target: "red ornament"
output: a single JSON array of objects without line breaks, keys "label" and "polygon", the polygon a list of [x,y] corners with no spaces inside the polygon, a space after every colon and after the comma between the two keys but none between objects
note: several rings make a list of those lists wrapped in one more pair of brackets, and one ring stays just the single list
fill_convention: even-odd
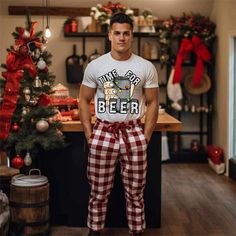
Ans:
[{"label": "red ornament", "polygon": [[42,70],[44,73],[48,73],[48,67],[47,66]]},{"label": "red ornament", "polygon": [[16,132],[18,131],[20,127],[19,126],[16,122],[15,122],[12,127],[12,130]]},{"label": "red ornament", "polygon": [[43,93],[43,95],[42,93],[39,97],[38,105],[43,106],[47,106],[51,103],[51,99],[49,95]]},{"label": "red ornament", "polygon": [[72,120],[80,120],[79,111],[78,109],[73,109],[71,113],[71,116]]},{"label": "red ornament", "polygon": [[24,161],[23,158],[18,155],[16,155],[12,160],[11,165],[12,163],[13,168],[15,168],[19,169],[24,165]]}]

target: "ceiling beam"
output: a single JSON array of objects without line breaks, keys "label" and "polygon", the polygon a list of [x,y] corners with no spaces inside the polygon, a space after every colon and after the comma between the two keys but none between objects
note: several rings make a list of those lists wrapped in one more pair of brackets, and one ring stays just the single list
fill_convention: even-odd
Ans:
[{"label": "ceiling beam", "polygon": [[[91,8],[85,8],[79,7],[81,8],[71,7],[48,7],[30,6],[8,6],[8,14],[11,15],[26,15],[28,11],[31,15],[41,15],[60,16],[69,16],[73,17],[78,16],[90,16],[90,14]],[[139,13],[139,9],[135,8],[134,11],[134,15],[138,15]]]}]

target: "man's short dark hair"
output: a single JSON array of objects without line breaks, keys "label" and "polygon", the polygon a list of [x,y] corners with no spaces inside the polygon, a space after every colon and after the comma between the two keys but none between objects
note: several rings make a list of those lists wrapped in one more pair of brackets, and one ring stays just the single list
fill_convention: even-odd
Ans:
[{"label": "man's short dark hair", "polygon": [[110,22],[110,29],[114,23],[121,23],[119,24],[125,23],[129,24],[131,27],[132,30],[133,28],[133,21],[127,14],[120,12],[118,13],[116,13],[111,17]]}]

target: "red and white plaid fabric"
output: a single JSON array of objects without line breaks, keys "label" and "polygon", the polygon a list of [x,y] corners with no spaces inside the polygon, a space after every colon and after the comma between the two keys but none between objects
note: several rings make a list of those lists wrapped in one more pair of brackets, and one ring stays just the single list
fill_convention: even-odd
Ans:
[{"label": "red and white plaid fabric", "polygon": [[147,143],[143,131],[140,120],[136,120],[127,122],[116,123],[111,123],[104,121],[97,120],[94,126],[93,132],[88,144],[89,145],[88,168],[87,170],[88,178],[91,188],[88,210],[88,227],[95,231],[101,231],[104,227],[108,198],[113,185],[116,163],[120,160],[122,181],[125,189],[125,196],[127,204],[127,216],[130,232],[137,233],[144,231],[145,227],[144,203],[143,194],[146,181],[147,163],[146,157]]}]

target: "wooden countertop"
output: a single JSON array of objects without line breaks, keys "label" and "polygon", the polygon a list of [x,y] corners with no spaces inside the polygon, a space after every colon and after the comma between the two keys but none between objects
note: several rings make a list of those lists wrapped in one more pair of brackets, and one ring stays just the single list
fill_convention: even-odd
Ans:
[{"label": "wooden countertop", "polygon": [[[182,123],[173,117],[166,113],[162,114],[159,114],[159,115],[156,126],[155,131],[180,131],[182,127]],[[84,130],[80,121],[69,121],[67,122],[63,122],[63,126],[61,130],[63,132],[81,132]],[[92,123],[94,123],[96,118],[94,116],[92,119]],[[142,120],[144,123],[144,118]]]}]

